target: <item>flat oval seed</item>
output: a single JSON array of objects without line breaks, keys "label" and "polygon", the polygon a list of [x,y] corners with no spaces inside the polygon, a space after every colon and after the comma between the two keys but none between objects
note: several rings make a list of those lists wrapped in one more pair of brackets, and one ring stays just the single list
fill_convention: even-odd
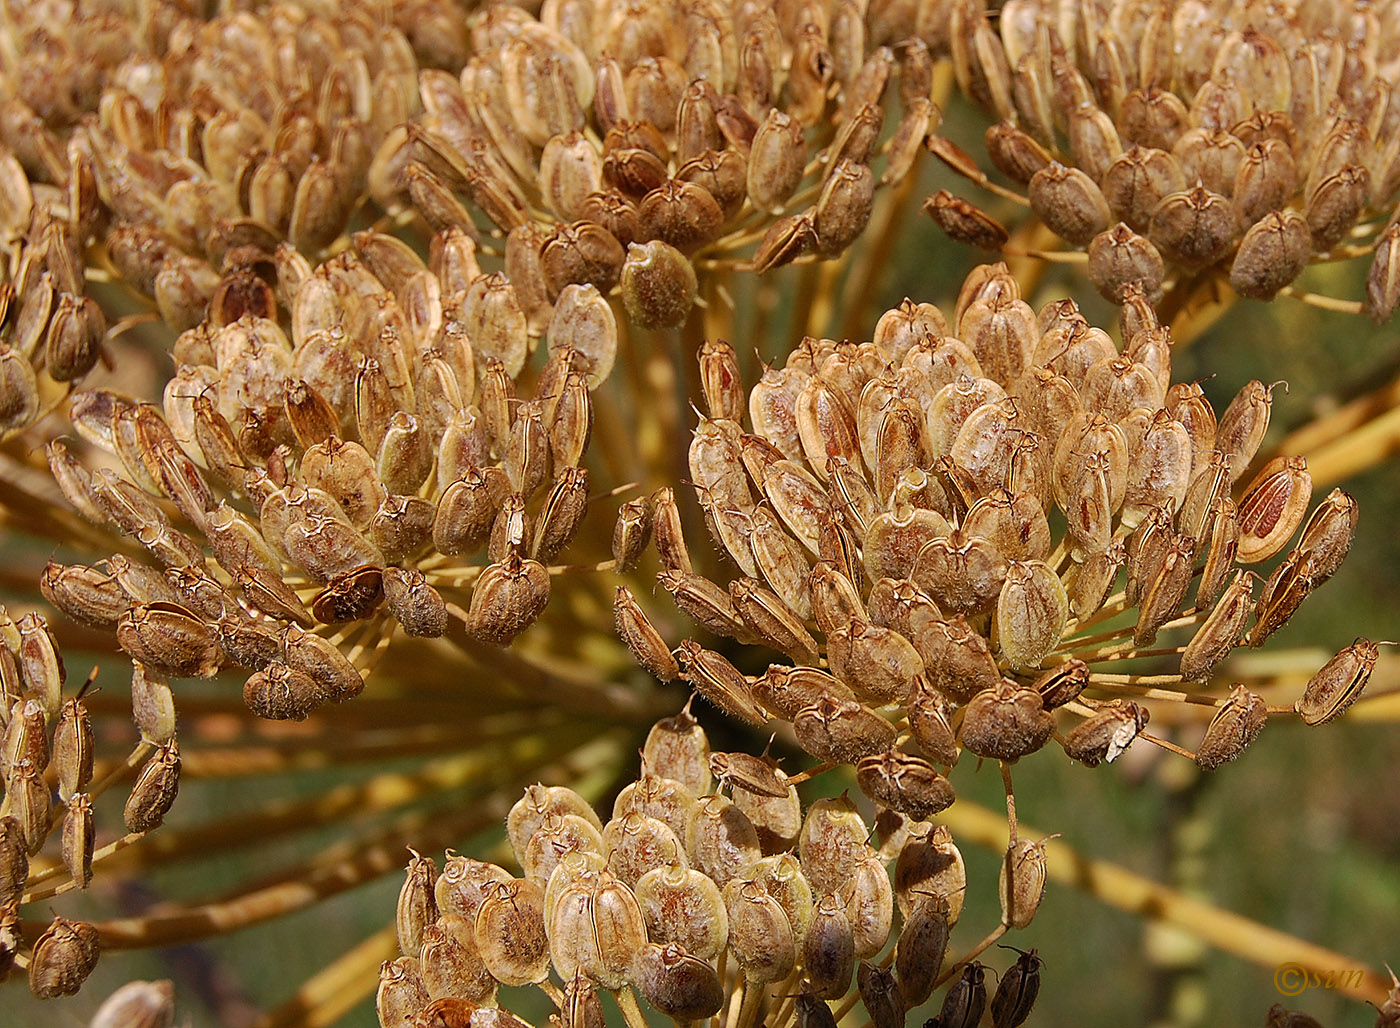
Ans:
[{"label": "flat oval seed", "polygon": [[1276,457],[1263,467],[1246,489],[1239,503],[1240,541],[1236,555],[1241,563],[1255,563],[1269,558],[1281,550],[1303,521],[1311,497],[1312,483],[1304,457]]},{"label": "flat oval seed", "polygon": [[1308,725],[1319,725],[1331,720],[1343,713],[1361,694],[1375,666],[1378,656],[1378,645],[1363,637],[1358,637],[1351,645],[1343,649],[1313,675],[1294,708]]}]

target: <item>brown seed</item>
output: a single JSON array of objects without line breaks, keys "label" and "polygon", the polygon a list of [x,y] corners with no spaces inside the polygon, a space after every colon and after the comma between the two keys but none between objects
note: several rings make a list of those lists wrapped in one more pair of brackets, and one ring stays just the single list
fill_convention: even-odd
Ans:
[{"label": "brown seed", "polygon": [[117,626],[118,643],[132,656],[164,672],[177,677],[209,677],[217,672],[223,656],[213,632],[207,624],[179,605],[162,602],[148,604],[138,604],[123,614]]},{"label": "brown seed", "polygon": [[1253,579],[1247,571],[1240,570],[1217,602],[1209,617],[1204,621],[1182,653],[1181,672],[1183,679],[1205,681],[1241,640],[1245,625],[1254,606],[1253,595]]},{"label": "brown seed", "polygon": [[1028,196],[1034,211],[1055,234],[1076,246],[1084,246],[1107,227],[1111,217],[1108,205],[1097,184],[1082,171],[1052,161],[1049,165],[1037,172],[1029,183]]},{"label": "brown seed", "polygon": [[908,1003],[913,1006],[920,1006],[930,998],[941,970],[949,941],[950,928],[948,903],[940,897],[923,897],[906,919],[898,940],[895,963],[900,989]]},{"label": "brown seed", "polygon": [[156,752],[146,763],[133,786],[124,811],[124,821],[129,831],[139,833],[148,832],[159,826],[174,802],[178,791],[181,765],[178,743],[173,740]]},{"label": "brown seed", "polygon": [[1265,465],[1246,488],[1239,503],[1240,540],[1236,556],[1241,563],[1255,563],[1269,558],[1281,550],[1303,521],[1311,495],[1312,481],[1306,469],[1306,459],[1301,457],[1276,457]]},{"label": "brown seed", "polygon": [[600,852],[602,824],[597,814],[587,802],[573,790],[562,786],[547,787],[537,784],[526,788],[522,797],[512,806],[506,821],[507,835],[517,856],[522,859],[529,848],[532,840],[550,817],[574,816],[587,824],[581,829],[574,823],[574,827]]},{"label": "brown seed", "polygon": [[290,668],[312,678],[333,702],[341,702],[357,695],[364,689],[364,680],[360,673],[332,642],[322,637],[302,630],[293,624],[284,629],[282,639],[282,660]]},{"label": "brown seed", "polygon": [[29,866],[28,854],[23,825],[13,816],[7,815],[0,819],[0,911],[14,909],[25,890]]},{"label": "brown seed", "polygon": [[1378,646],[1367,638],[1359,637],[1351,645],[1343,649],[1314,674],[1305,688],[1303,695],[1295,704],[1295,709],[1307,725],[1323,724],[1342,714],[1361,695],[1378,660]]},{"label": "brown seed", "polygon": [[956,796],[950,783],[925,760],[891,749],[885,753],[864,758],[857,763],[857,780],[865,794],[881,805],[905,814],[917,821],[926,820],[952,804]]},{"label": "brown seed", "polygon": [[726,947],[728,936],[728,915],[719,889],[710,877],[698,870],[690,869],[680,863],[650,870],[637,883],[635,891],[651,941],[664,945],[675,945],[702,960],[711,960]]},{"label": "brown seed", "polygon": [[169,980],[153,981],[131,981],[112,992],[97,1010],[88,1028],[170,1028],[174,1021],[174,986]]},{"label": "brown seed", "polygon": [[984,967],[977,960],[963,966],[959,978],[949,987],[938,1015],[938,1028],[976,1028],[980,1024],[987,1002]]},{"label": "brown seed", "polygon": [[92,777],[93,765],[93,733],[90,719],[81,700],[74,698],[64,702],[54,734],[52,763],[57,772],[60,798],[65,798],[85,789]]},{"label": "brown seed", "polygon": [[[699,800],[689,813],[685,836],[687,853],[692,864],[722,888],[746,872],[761,856],[761,847],[754,824],[733,802],[719,795],[712,795]],[[732,932],[733,907],[729,909]]]},{"label": "brown seed", "polygon": [[684,640],[676,650],[681,676],[707,699],[728,714],[753,724],[760,725],[766,723],[767,715],[753,699],[747,677],[740,672],[725,658],[717,652],[703,648],[691,640]]},{"label": "brown seed", "polygon": [[1382,234],[1378,242],[1366,285],[1364,307],[1369,317],[1379,325],[1389,320],[1400,300],[1400,246],[1396,246],[1400,238],[1400,222],[1389,226]]},{"label": "brown seed", "polygon": [[1272,573],[1266,583],[1256,606],[1257,620],[1246,639],[1250,647],[1260,646],[1267,637],[1287,622],[1317,583],[1312,574],[1312,559],[1309,554],[1295,549]]},{"label": "brown seed", "polygon": [[680,1020],[698,1020],[710,1017],[719,1011],[724,1004],[725,992],[716,972],[707,963],[674,944],[662,946],[650,942],[638,951],[632,970],[632,979],[648,1003],[667,1016]]},{"label": "brown seed", "polygon": [[1242,685],[1236,685],[1225,702],[1219,708],[1209,724],[1204,737],[1197,748],[1195,763],[1204,770],[1214,770],[1239,756],[1258,734],[1267,719],[1267,705],[1259,695],[1251,692]]},{"label": "brown seed", "polygon": [[990,1009],[994,1028],[1016,1028],[1027,1019],[1037,997],[1040,983],[1040,969],[1043,963],[1035,949],[1020,953],[1016,963],[1002,976],[991,1002]]},{"label": "brown seed", "polygon": [[729,945],[748,981],[754,983],[780,982],[791,973],[796,964],[797,950],[794,932],[780,904],[758,883],[735,878],[726,883],[723,893],[730,926]]},{"label": "brown seed", "polygon": [[903,1028],[909,1006],[893,970],[862,960],[857,969],[857,982],[862,1001],[875,1028]]},{"label": "brown seed", "polygon": [[663,682],[669,682],[680,676],[680,668],[664,640],[652,624],[629,590],[624,586],[618,586],[614,603],[614,613],[617,632],[640,664]]},{"label": "brown seed", "polygon": [[1148,709],[1131,702],[1113,701],[1099,708],[1098,713],[1077,725],[1062,741],[1067,755],[1092,768],[1103,762],[1112,762],[1127,748],[1147,724],[1149,717]]},{"label": "brown seed", "polygon": [[1310,558],[1311,572],[1317,585],[1331,577],[1339,567],[1350,548],[1355,532],[1358,515],[1358,507],[1354,498],[1340,489],[1333,489],[1311,515],[1303,529],[1298,549]]},{"label": "brown seed", "polygon": [[1267,213],[1244,233],[1230,268],[1230,284],[1239,294],[1253,299],[1270,300],[1282,289],[1292,283],[1307,266],[1313,250],[1313,241],[1307,221],[1302,215],[1292,209]]},{"label": "brown seed", "polygon": [[1052,568],[1040,561],[1009,562],[1006,578],[997,601],[992,628],[999,647],[1013,670],[1039,667],[1044,658],[1059,642],[1068,618],[1068,598],[1064,586]]},{"label": "brown seed", "polygon": [[1120,222],[1115,226],[1093,237],[1088,246],[1088,269],[1091,280],[1102,296],[1111,302],[1121,302],[1124,287],[1131,283],[1138,284],[1148,296],[1160,296],[1166,269],[1160,253],[1149,239],[1136,233],[1126,224]]},{"label": "brown seed", "polygon": [[1046,880],[1045,839],[1038,842],[1021,839],[1013,842],[1003,859],[999,882],[1003,924],[1013,928],[1025,928],[1030,924],[1044,895]]},{"label": "brown seed", "polygon": [[1040,693],[1005,679],[997,687],[977,693],[966,706],[960,737],[961,744],[978,756],[1013,761],[1042,747],[1049,739],[1054,727],[1054,718],[1044,708]]},{"label": "brown seed", "polygon": [[1009,231],[995,219],[966,200],[953,194],[944,188],[925,200],[922,208],[949,237],[960,243],[991,251],[999,251],[1009,241]]},{"label": "brown seed", "polygon": [[1144,583],[1140,600],[1140,611],[1133,638],[1136,646],[1148,646],[1155,640],[1158,630],[1180,612],[1183,599],[1193,577],[1195,540],[1189,536],[1175,535],[1166,545],[1158,557],[1144,568]]},{"label": "brown seed", "polygon": [[906,701],[912,691],[916,677],[924,672],[923,662],[918,652],[906,638],[891,629],[853,618],[848,624],[828,637],[828,657],[832,673],[853,688],[859,697],[876,704]]},{"label": "brown seed", "polygon": [[1228,199],[1199,185],[1165,197],[1152,213],[1148,234],[1165,258],[1190,269],[1197,269],[1218,261],[1228,252],[1237,230],[1236,216]]},{"label": "brown seed", "polygon": [[792,608],[775,593],[747,577],[734,580],[730,585],[730,597],[736,611],[754,634],[798,663],[814,664],[818,662],[817,644]]},{"label": "brown seed", "polygon": [[411,1028],[412,1019],[429,1003],[429,996],[418,971],[416,957],[404,957],[381,963],[379,982],[376,995],[376,1009],[380,1024],[386,1028]]},{"label": "brown seed", "polygon": [[487,892],[474,922],[474,938],[478,952],[492,976],[504,985],[526,985],[543,981],[549,972],[550,948],[544,920],[544,892],[541,886],[529,879],[495,883]]},{"label": "brown seed", "polygon": [[254,714],[270,720],[303,720],[330,697],[312,676],[289,667],[279,660],[272,660],[246,680],[243,692],[244,702]]},{"label": "brown seed", "polygon": [[405,872],[405,880],[399,892],[396,911],[396,928],[401,952],[409,956],[417,955],[422,947],[424,929],[436,921],[438,914],[434,892],[437,875],[436,865],[431,857],[424,857],[410,848],[411,856]]},{"label": "brown seed", "polygon": [[524,559],[512,551],[504,560],[487,566],[475,584],[467,619],[467,630],[478,639],[498,645],[506,645],[535,621],[548,603],[550,592],[550,579],[547,569],[536,561]]},{"label": "brown seed", "polygon": [[793,722],[798,741],[807,752],[821,760],[829,760],[841,763],[854,763],[863,757],[884,751],[893,744],[896,733],[894,727],[874,711],[854,701],[824,698],[798,712]]},{"label": "brown seed", "polygon": [[46,999],[75,994],[95,967],[101,949],[96,929],[90,924],[57,917],[35,942],[29,965],[29,981],[31,990],[37,998]]}]

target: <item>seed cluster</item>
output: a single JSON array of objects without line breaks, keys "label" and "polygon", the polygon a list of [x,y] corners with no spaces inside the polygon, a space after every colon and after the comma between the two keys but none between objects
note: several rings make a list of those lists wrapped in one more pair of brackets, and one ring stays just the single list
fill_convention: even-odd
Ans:
[{"label": "seed cluster", "polygon": [[[1215,269],[1242,296],[1268,300],[1292,283],[1311,261],[1375,253],[1363,308],[1378,321],[1388,318],[1397,304],[1396,228],[1384,219],[1400,186],[1400,113],[1393,101],[1395,22],[1377,6],[1294,3],[1263,6],[1201,0],[1161,7],[1123,2],[1076,4],[1062,10],[1036,0],[1016,0],[993,25],[970,3],[952,5],[947,43],[963,89],[1003,120],[987,129],[985,142],[992,166],[1026,190],[1024,199],[1046,227],[1071,246],[1087,250],[1089,277],[1104,296],[1117,303],[1126,284],[1135,282],[1155,301],[1173,284]],[[954,237],[996,249],[1008,233],[990,217],[945,190],[930,201],[929,211]],[[932,145],[956,170],[985,185],[987,178],[973,159],[946,140]]]},{"label": "seed cluster", "polygon": [[[1067,755],[1090,766],[1112,760],[1145,731],[1151,708],[1191,708],[1186,688],[1205,681],[1235,646],[1262,644],[1337,567],[1355,531],[1356,503],[1337,489],[1308,516],[1311,482],[1302,458],[1276,457],[1245,480],[1269,421],[1271,391],[1256,381],[1246,386],[1218,419],[1196,385],[1170,385],[1171,335],[1141,302],[1123,306],[1123,349],[1064,300],[1033,312],[1003,265],[979,268],[965,281],[951,325],[933,305],[906,303],[882,317],[869,344],[805,339],[781,368],[768,368],[745,398],[731,349],[714,343],[700,355],[707,408],[690,447],[690,473],[716,545],[742,572],[724,588],[700,574],[662,495],[652,505],[660,583],[704,629],[778,650],[791,660],[753,677],[693,639],[671,651],[629,591],[618,590],[618,630],[644,666],[663,679],[682,678],[726,712],[754,723],[790,721],[802,746],[821,761],[856,764],[861,785],[873,799],[913,817],[924,818],[953,802],[953,789],[933,765],[953,765],[964,748],[978,756],[1012,762],[1058,737]],[[1262,728],[1267,712],[1263,699],[1240,686],[1226,700],[1205,700],[1216,712],[1194,758],[1207,769],[1234,759]],[[1353,699],[1375,662],[1375,646],[1361,639],[1315,676],[1297,708],[1311,724],[1324,720]],[[1142,676],[1109,673],[1113,660],[1178,656],[1177,674]],[[1251,566],[1278,554],[1306,521],[1301,539],[1256,595]],[[1161,630],[1197,625],[1185,646],[1151,649]],[[1091,636],[1089,628],[1137,609],[1135,622]],[[1079,719],[1057,736],[1057,710]]]},{"label": "seed cluster", "polygon": [[[961,916],[966,879],[961,855],[947,828],[894,816],[875,824],[883,843],[870,845],[871,829],[847,797],[817,800],[803,812],[794,781],[768,759],[711,751],[706,735],[687,711],[654,725],[643,749],[643,773],[620,792],[606,824],[580,795],[567,787],[531,785],[507,817],[507,836],[524,876],[450,852],[440,875],[432,858],[413,855],[399,898],[396,923],[402,956],[382,964],[377,1005],[382,1028],[510,1028],[523,1022],[498,1005],[500,986],[536,985],[555,1003],[562,1026],[601,1028],[600,988],[612,991],[633,1025],[637,995],[653,1010],[682,1024],[708,1018],[736,1001],[740,1025],[835,1025],[831,1002],[860,998],[877,1027],[902,1026],[907,1010],[927,1002],[940,982],[951,978],[940,1024],[976,1026],[988,1001],[981,964],[968,963],[957,978],[941,974],[951,930]],[[1037,845],[1022,842],[1009,857],[1002,885],[1005,926],[1029,924],[1044,886],[1044,857]],[[1007,1028],[1026,1020],[1038,988],[1040,960],[1031,950],[1005,974],[991,1002],[992,1024]]]},{"label": "seed cluster", "polygon": [[[940,115],[932,100],[933,62],[928,47],[915,37],[893,47],[871,32],[853,0],[787,3],[573,2],[544,6],[537,20],[515,6],[494,5],[472,29],[473,56],[459,76],[425,72],[420,83],[424,114],[411,128],[405,175],[410,195],[431,223],[460,224],[464,213],[455,197],[466,194],[507,237],[506,263],[530,318],[542,317],[563,289],[586,282],[606,293],[618,285],[631,320],[645,327],[677,326],[686,320],[698,286],[692,259],[730,263],[758,242],[750,267],[761,272],[807,255],[839,257],[867,225],[876,188],[904,180]],[[900,115],[877,179],[887,86],[897,77]]]}]

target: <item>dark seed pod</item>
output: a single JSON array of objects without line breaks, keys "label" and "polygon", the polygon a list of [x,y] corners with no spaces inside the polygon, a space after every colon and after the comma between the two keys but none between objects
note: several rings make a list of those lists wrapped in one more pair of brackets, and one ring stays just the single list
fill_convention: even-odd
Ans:
[{"label": "dark seed pod", "polygon": [[923,897],[906,919],[897,944],[895,967],[903,997],[912,1006],[920,1006],[930,998],[941,971],[950,937],[949,909],[947,902],[939,896]]},{"label": "dark seed pod", "polygon": [[1153,212],[1149,227],[1149,236],[1166,258],[1187,268],[1194,269],[1204,267],[1221,259],[1228,251],[1237,231],[1236,217],[1229,200],[1199,185],[1165,197]]},{"label": "dark seed pod", "polygon": [[1111,302],[1121,302],[1123,288],[1130,283],[1138,284],[1148,297],[1160,297],[1166,268],[1159,252],[1149,239],[1137,233],[1120,221],[1116,226],[1095,236],[1088,246],[1088,267],[1090,279],[1103,297]]},{"label": "dark seed pod", "polygon": [[1045,672],[1031,684],[1031,688],[1041,694],[1043,704],[1046,710],[1053,710],[1077,698],[1088,683],[1090,671],[1086,663],[1076,658],[1072,658]]},{"label": "dark seed pod", "polygon": [[925,760],[896,750],[891,750],[885,753],[864,758],[857,763],[857,780],[865,794],[879,804],[907,815],[914,820],[926,820],[953,803],[955,795],[952,785]]},{"label": "dark seed pod", "polygon": [[29,982],[32,993],[40,999],[50,999],[58,996],[75,994],[95,967],[100,951],[100,945],[96,929],[90,924],[60,918],[55,919],[44,933],[35,941],[29,967]]},{"label": "dark seed pod", "polygon": [[980,1025],[987,1002],[987,992],[985,982],[985,968],[978,962],[974,961],[963,966],[960,976],[949,988],[946,994],[937,1019],[937,1028],[976,1028]]},{"label": "dark seed pod", "polygon": [[1240,642],[1249,616],[1253,609],[1253,578],[1247,571],[1240,570],[1217,602],[1209,617],[1203,622],[1181,655],[1180,674],[1187,680],[1204,681]]},{"label": "dark seed pod", "polygon": [[1044,707],[1040,693],[1006,679],[992,689],[981,691],[966,705],[960,737],[961,745],[981,757],[1013,761],[1042,747],[1049,739],[1054,727],[1054,718]]},{"label": "dark seed pod", "polygon": [[312,676],[290,668],[279,660],[273,660],[246,680],[243,692],[244,702],[253,713],[268,720],[303,720],[330,698],[325,691]]},{"label": "dark seed pod", "polygon": [[652,527],[651,510],[646,500],[638,498],[624,502],[619,509],[618,519],[613,533],[612,552],[618,571],[625,572],[634,567],[650,539]]},{"label": "dark seed pod", "polygon": [[1149,717],[1148,709],[1131,702],[1113,701],[1100,709],[1098,713],[1078,725],[1065,737],[1063,745],[1067,755],[1092,768],[1103,762],[1111,762],[1127,748],[1147,724]]},{"label": "dark seed pod", "polygon": [[890,749],[897,734],[893,726],[878,714],[856,702],[825,698],[799,711],[793,723],[799,744],[810,754],[818,759],[854,764],[862,758]]},{"label": "dark seed pod", "polygon": [[1003,975],[989,1006],[994,1028],[1016,1028],[1027,1020],[1038,994],[1040,983],[1040,973],[1043,963],[1034,948],[1025,952],[1021,951],[1016,963]]},{"label": "dark seed pod", "polygon": [[614,615],[617,632],[639,663],[664,683],[679,677],[680,671],[679,666],[660,634],[652,624],[629,590],[624,586],[618,586],[614,603]]},{"label": "dark seed pod", "polygon": [[1230,285],[1242,296],[1266,301],[1274,298],[1280,290],[1291,283],[1306,268],[1312,252],[1312,239],[1307,220],[1295,210],[1272,211],[1250,227],[1241,240],[1230,269]]},{"label": "dark seed pod", "polygon": [[29,867],[28,854],[23,827],[14,816],[8,815],[0,819],[0,910],[10,909],[24,893]]},{"label": "dark seed pod", "polygon": [[1311,571],[1312,557],[1300,550],[1294,550],[1275,570],[1266,582],[1256,607],[1257,619],[1246,640],[1249,646],[1258,647],[1275,631],[1289,620],[1316,584]]},{"label": "dark seed pod", "polygon": [[857,968],[857,983],[861,998],[875,1028],[903,1028],[909,1006],[893,970],[863,960]]},{"label": "dark seed pod", "polygon": [[1305,688],[1303,696],[1295,703],[1294,708],[1307,725],[1320,725],[1341,715],[1361,694],[1375,666],[1379,652],[1376,643],[1359,636],[1352,644],[1342,650],[1313,675]]},{"label": "dark seed pod", "polygon": [[1111,217],[1109,206],[1097,184],[1083,171],[1053,161],[1032,177],[1028,189],[1028,197],[1034,211],[1055,234],[1076,246],[1086,246],[1097,235],[1108,227]]},{"label": "dark seed pod", "polygon": [[648,1003],[667,1016],[683,1021],[692,1021],[707,1018],[717,1013],[723,1005],[725,997],[724,989],[715,971],[708,963],[689,954],[676,944],[660,945],[648,943],[638,951],[631,969],[631,978]]},{"label": "dark seed pod", "polygon": [[949,237],[960,243],[991,251],[1000,251],[1010,238],[1006,228],[993,218],[966,200],[951,193],[944,188],[925,200],[922,208]]},{"label": "dark seed pod", "polygon": [[802,944],[802,960],[808,988],[812,998],[839,999],[848,991],[855,966],[854,938],[844,904],[835,894],[828,894],[820,899],[815,908]]},{"label": "dark seed pod", "polygon": [[1259,695],[1251,692],[1242,685],[1236,685],[1225,702],[1217,711],[1208,726],[1204,737],[1197,748],[1195,763],[1204,770],[1212,771],[1239,756],[1258,734],[1267,720],[1267,705]]},{"label": "dark seed pod", "polygon": [[536,561],[524,559],[512,552],[502,561],[488,565],[474,585],[467,621],[468,631],[477,638],[498,645],[506,645],[535,621],[548,603],[550,592],[550,579],[547,569]]},{"label": "dark seed pod", "polygon": [[174,740],[160,748],[146,763],[133,786],[124,811],[124,821],[129,831],[139,833],[148,832],[159,826],[175,801],[178,791],[181,765],[178,743]]},{"label": "dark seed pod", "polygon": [[684,640],[675,652],[679,663],[680,675],[708,700],[730,715],[759,726],[767,722],[767,714],[755,703],[747,678],[719,653],[704,648],[691,640]]},{"label": "dark seed pod", "polygon": [[118,642],[127,653],[147,664],[175,677],[210,677],[216,673],[222,661],[223,655],[212,629],[184,607],[172,603],[158,602],[150,604],[138,604],[122,615],[117,627]]},{"label": "dark seed pod", "polygon": [[[803,992],[794,998],[794,1016],[799,1028],[836,1028],[836,1020],[828,1004],[814,994]],[[848,972],[843,990],[849,987],[850,974]]]},{"label": "dark seed pod", "polygon": [[1399,221],[1387,228],[1378,241],[1366,285],[1364,305],[1366,313],[1376,324],[1382,324],[1389,320],[1400,300],[1400,225]]}]

